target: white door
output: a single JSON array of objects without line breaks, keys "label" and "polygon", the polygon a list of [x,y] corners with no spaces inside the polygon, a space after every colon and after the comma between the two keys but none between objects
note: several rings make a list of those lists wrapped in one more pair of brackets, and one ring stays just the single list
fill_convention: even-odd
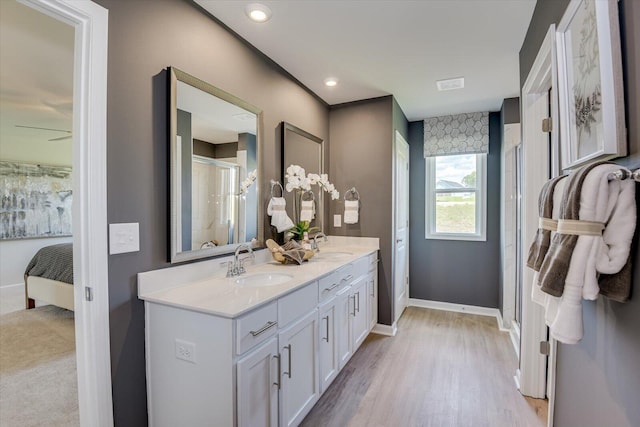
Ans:
[{"label": "white door", "polygon": [[278,419],[278,391],[279,385],[277,375],[278,351],[277,338],[273,338],[237,362],[237,392],[238,426],[242,427],[263,426],[277,427]]},{"label": "white door", "polygon": [[319,351],[320,393],[324,392],[335,378],[339,370],[338,351],[336,336],[336,324],[337,300],[334,298],[319,308]]},{"label": "white door", "polygon": [[278,335],[281,362],[281,366],[280,425],[286,427],[298,425],[317,401],[319,397],[319,391],[317,349],[318,311],[315,310]]},{"label": "white door", "polygon": [[395,321],[399,319],[407,305],[409,290],[409,263],[408,256],[409,222],[409,145],[397,130],[395,134],[394,179],[394,277]]}]

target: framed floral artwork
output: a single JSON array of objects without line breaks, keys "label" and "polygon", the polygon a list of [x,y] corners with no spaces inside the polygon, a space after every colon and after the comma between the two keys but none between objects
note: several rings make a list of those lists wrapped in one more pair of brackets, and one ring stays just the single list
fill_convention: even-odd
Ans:
[{"label": "framed floral artwork", "polygon": [[560,108],[560,131],[561,163],[563,169],[570,169],[594,160],[599,160],[623,156],[627,155],[627,146],[624,113],[623,84],[617,0],[572,0],[558,26],[556,37],[558,61],[558,93]]}]

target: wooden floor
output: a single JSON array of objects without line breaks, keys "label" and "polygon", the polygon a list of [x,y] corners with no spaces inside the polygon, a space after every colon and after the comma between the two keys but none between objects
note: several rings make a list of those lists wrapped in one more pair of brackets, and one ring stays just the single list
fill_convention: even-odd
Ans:
[{"label": "wooden floor", "polygon": [[301,426],[328,426],[332,427],[361,426],[374,427],[435,426],[442,427],[521,426],[546,427],[546,400],[526,399],[517,391],[513,377],[518,363],[507,334],[498,330],[495,318],[419,308],[409,307],[399,321],[397,336],[389,337],[371,334],[305,419]]}]

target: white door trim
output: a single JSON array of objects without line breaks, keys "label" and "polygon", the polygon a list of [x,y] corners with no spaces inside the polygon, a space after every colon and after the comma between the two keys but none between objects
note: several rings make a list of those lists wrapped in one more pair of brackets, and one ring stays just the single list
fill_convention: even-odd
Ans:
[{"label": "white door trim", "polygon": [[[106,146],[108,10],[90,1],[54,0],[21,0],[24,4],[75,27],[73,102],[73,225],[75,304],[75,326],[80,422],[81,426],[113,426],[109,321],[107,238]],[[85,300],[85,290],[88,286],[92,291],[92,301]]]},{"label": "white door trim", "polygon": [[[523,168],[522,233],[523,249],[521,264],[526,267],[527,249],[530,245],[538,223],[538,210],[537,203],[539,191],[548,178],[546,169],[539,166],[548,164],[549,156],[547,144],[541,141],[541,120],[547,114],[540,111],[539,102],[541,97],[548,97],[549,88],[557,88],[555,44],[555,25],[551,25],[544,40],[522,90],[523,120]],[[544,398],[546,394],[547,368],[547,357],[539,353],[539,342],[546,341],[547,329],[544,320],[544,310],[530,299],[534,272],[530,269],[523,266],[521,343],[519,376],[518,380],[522,394],[538,398]],[[557,160],[558,138],[557,140],[558,119],[557,99],[551,99],[551,113],[553,128],[551,137],[552,147],[552,158]],[[555,176],[559,172],[555,162],[551,168],[551,174]],[[549,410],[552,415],[553,408],[553,396],[549,395]],[[549,365],[550,371],[556,365],[551,359]],[[553,392],[555,384],[549,384],[549,389]],[[549,426],[554,422],[549,416]]]},{"label": "white door trim", "polygon": [[[401,309],[398,309],[396,298],[396,288],[397,283],[395,283],[396,255],[397,246],[396,241],[397,222],[397,217],[396,213],[398,200],[397,193],[398,189],[396,188],[397,182],[396,178],[397,174],[396,165],[397,167],[397,159],[398,147],[401,146],[406,149],[408,163],[410,158],[410,150],[409,145],[400,132],[395,130],[393,158],[393,221],[392,239],[393,248],[392,255],[393,263],[392,282],[394,283],[392,292],[393,306],[393,324],[397,323],[404,309],[408,306],[409,292],[409,226],[407,223],[406,230],[407,228],[405,247],[406,269],[405,286],[406,286]],[[407,170],[407,177],[409,174],[409,170]],[[407,219],[409,218],[409,214],[407,214]]]}]

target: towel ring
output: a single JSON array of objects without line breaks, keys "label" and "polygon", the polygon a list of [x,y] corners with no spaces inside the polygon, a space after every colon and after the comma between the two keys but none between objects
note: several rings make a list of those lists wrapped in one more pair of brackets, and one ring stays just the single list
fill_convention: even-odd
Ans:
[{"label": "towel ring", "polygon": [[[270,182],[271,186],[271,191],[270,189],[271,196],[272,198],[277,197],[284,197],[284,189],[281,183],[278,181],[272,179]],[[276,188],[279,187],[281,191],[281,195],[280,196],[276,196],[274,193],[274,189]]]},{"label": "towel ring", "polygon": [[356,188],[352,187],[351,189],[347,190],[344,194],[344,200],[347,201],[360,201],[360,196]]},{"label": "towel ring", "polygon": [[[312,190],[308,190],[301,194],[301,201],[315,201],[315,194]],[[310,193],[311,197],[312,198],[305,198],[305,196],[309,195]]]}]

